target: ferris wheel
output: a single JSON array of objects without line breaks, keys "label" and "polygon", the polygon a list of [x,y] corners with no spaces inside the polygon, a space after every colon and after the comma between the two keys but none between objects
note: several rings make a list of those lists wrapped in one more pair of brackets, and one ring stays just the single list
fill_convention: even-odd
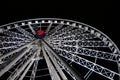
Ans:
[{"label": "ferris wheel", "polygon": [[15,22],[0,26],[0,80],[119,80],[120,78],[120,52],[119,50],[112,40],[103,33],[93,27],[83,23],[75,21],[63,19],[51,18],[40,18],[38,19],[34,19],[26,20]]}]

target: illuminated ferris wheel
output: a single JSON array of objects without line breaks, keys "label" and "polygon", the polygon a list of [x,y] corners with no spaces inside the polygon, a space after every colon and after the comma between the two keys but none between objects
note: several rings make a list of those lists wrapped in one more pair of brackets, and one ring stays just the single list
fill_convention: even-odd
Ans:
[{"label": "illuminated ferris wheel", "polygon": [[110,38],[100,31],[88,25],[78,22],[70,20],[63,19],[49,18],[40,18],[38,19],[33,19],[20,21],[0,26],[0,80],[119,80],[120,78],[120,51]]}]

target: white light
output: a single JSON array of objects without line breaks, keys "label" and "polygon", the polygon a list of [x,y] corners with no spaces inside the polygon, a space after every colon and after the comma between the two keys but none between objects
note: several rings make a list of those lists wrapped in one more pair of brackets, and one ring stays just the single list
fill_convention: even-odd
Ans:
[{"label": "white light", "polygon": [[49,20],[48,23],[49,23],[53,22]]},{"label": "white light", "polygon": [[9,26],[7,26],[7,29],[11,29],[11,27]]},{"label": "white light", "polygon": [[109,43],[109,46],[112,46],[112,43]]},{"label": "white light", "polygon": [[64,24],[64,21],[61,21],[61,24]]},{"label": "white light", "polygon": [[3,29],[0,28],[0,32],[3,32]]},{"label": "white light", "polygon": [[70,25],[70,23],[68,22],[65,24]]},{"label": "white light", "polygon": [[115,49],[114,52],[115,54],[117,51],[117,49]]},{"label": "white light", "polygon": [[99,33],[96,34],[99,38],[101,34]]},{"label": "white light", "polygon": [[53,22],[56,23],[57,23],[57,21]]},{"label": "white light", "polygon": [[22,23],[22,25],[25,25],[25,23]]},{"label": "white light", "polygon": [[42,19],[42,23],[45,23],[44,19],[43,21]]},{"label": "white light", "polygon": [[28,24],[32,24],[32,22],[28,22]]},{"label": "white light", "polygon": [[75,27],[76,25],[76,23],[73,23],[72,26]]},{"label": "white light", "polygon": [[38,21],[35,21],[35,23],[38,23]]},{"label": "white light", "polygon": [[91,30],[91,34],[94,34],[94,30]]},{"label": "white light", "polygon": [[17,26],[19,25],[15,24],[14,23],[15,27],[19,27]]},{"label": "white light", "polygon": [[106,41],[108,39],[104,37],[103,40],[104,41]]},{"label": "white light", "polygon": [[85,27],[86,32],[88,29],[88,27]]},{"label": "white light", "polygon": [[79,25],[79,28],[82,28],[82,25]]}]

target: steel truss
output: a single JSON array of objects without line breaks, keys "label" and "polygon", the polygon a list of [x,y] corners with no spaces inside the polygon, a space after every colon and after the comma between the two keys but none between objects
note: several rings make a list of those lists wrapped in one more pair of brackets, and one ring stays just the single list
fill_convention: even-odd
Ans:
[{"label": "steel truss", "polygon": [[[102,79],[115,80],[120,79],[120,51],[110,38],[100,31],[88,25],[78,22],[70,20],[61,19],[49,18],[41,18],[39,19],[24,20],[0,26],[0,80],[27,80],[25,79],[32,80],[42,79],[45,80],[93,80],[92,76],[95,74],[96,75],[101,76],[96,80]],[[45,32],[45,37],[41,39],[36,38],[35,35],[37,35],[36,31],[39,29],[44,30]],[[81,73],[83,67],[85,70]],[[110,67],[114,64],[114,68]],[[103,64],[100,63],[100,61],[103,61]],[[46,64],[46,67],[41,66]],[[42,71],[46,72],[45,75]],[[7,77],[4,75],[8,75]]]}]

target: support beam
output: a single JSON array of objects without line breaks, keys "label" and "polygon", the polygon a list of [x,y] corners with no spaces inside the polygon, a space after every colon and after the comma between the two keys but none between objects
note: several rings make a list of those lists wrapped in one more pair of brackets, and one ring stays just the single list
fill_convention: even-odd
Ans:
[{"label": "support beam", "polygon": [[19,80],[23,80],[23,79],[28,71],[32,65],[34,61],[35,60],[32,60],[25,70],[23,74],[20,76]]},{"label": "support beam", "polygon": [[2,46],[4,47],[0,48],[0,50],[2,49],[6,49],[15,48],[19,48],[17,47],[21,46],[25,44],[25,42],[15,42],[17,43],[13,42],[8,43],[10,42],[4,42],[3,44],[2,42]]},{"label": "support beam", "polygon": [[35,80],[35,77],[38,65],[38,60],[35,60],[34,63],[31,75],[30,80]]},{"label": "support beam", "polygon": [[[93,41],[85,40],[87,41],[79,40],[73,40],[77,43],[75,44],[78,45],[80,47],[109,47],[102,41]],[[66,40],[61,40],[61,42],[65,45],[71,45],[66,43],[68,43],[72,42],[71,43],[74,41]],[[72,44],[71,46],[73,46]],[[59,39],[59,41],[60,41],[60,40]]]},{"label": "support beam", "polygon": [[5,30],[4,29],[2,33],[10,37],[17,37],[25,39],[26,37],[27,39],[30,38],[26,36],[26,35],[15,32]]},{"label": "support beam", "polygon": [[54,35],[54,33],[56,33],[61,27],[62,29],[63,24],[58,24],[56,27],[49,32],[50,35],[48,36]]},{"label": "support beam", "polygon": [[[36,60],[36,56],[35,58],[32,59],[31,62],[25,70],[24,73],[20,76],[19,80],[23,80],[23,79],[28,71],[32,65]],[[41,48],[38,49],[40,50],[38,50],[36,55],[39,55],[37,57],[39,57]]]},{"label": "support beam", "polygon": [[55,68],[50,60],[43,47],[42,48],[43,54],[47,64],[49,70],[50,76],[51,74],[51,79],[54,80],[61,80],[60,76],[58,74]]},{"label": "support beam", "polygon": [[36,33],[32,26],[30,25],[32,24],[28,24],[29,27],[33,34],[35,35]]},{"label": "support beam", "polygon": [[[56,32],[56,33],[53,33],[57,35],[53,35],[57,37],[60,37],[62,36],[65,35],[64,37],[70,36],[69,35],[74,35],[77,34],[77,32],[73,33],[74,30],[72,30],[74,28],[73,26],[68,26]],[[81,34],[83,33],[81,32]],[[76,29],[75,29],[76,30]],[[79,32],[80,32],[80,31]],[[57,34],[56,33],[57,33]],[[67,35],[66,35],[67,34]]]},{"label": "support beam", "polygon": [[70,26],[66,26],[68,27],[63,28],[55,33],[51,35],[54,36],[59,37],[61,35],[67,33],[67,31],[71,30],[75,27]]},{"label": "support beam", "polygon": [[5,54],[2,56],[0,56],[0,60],[4,58],[13,54],[16,52],[18,52],[22,49],[26,47],[28,47],[35,42],[39,41],[37,40],[35,40],[31,42],[17,49],[12,51],[12,52]]},{"label": "support beam", "polygon": [[102,66],[92,62],[86,59],[76,55],[77,54],[74,54],[61,50],[60,53],[58,53],[60,56],[65,58],[77,64],[82,66],[95,72],[98,74],[99,74],[107,78],[112,80],[113,79],[115,75],[120,76],[120,74],[113,71]]},{"label": "support beam", "polygon": [[47,50],[51,51],[54,56],[59,60],[60,60],[63,65],[66,66],[66,67],[68,70],[72,75],[71,77],[75,80],[84,80],[80,77],[81,76],[77,74],[66,62],[62,60],[62,58],[55,53],[50,47],[49,44],[47,44],[43,39],[44,44],[47,49]]},{"label": "support beam", "polygon": [[54,57],[54,54],[53,56],[51,52],[50,52],[43,46],[45,50],[49,56],[55,67],[62,78],[62,80],[69,80],[67,78],[58,64],[57,61]]},{"label": "support beam", "polygon": [[48,33],[50,30],[52,26],[52,22],[50,22],[49,25],[46,30],[45,33]]},{"label": "support beam", "polygon": [[4,41],[9,42],[16,41],[17,42],[27,40],[27,38],[22,38],[16,37],[12,37],[6,36],[8,37],[4,36],[0,36],[0,42],[6,42]]},{"label": "support beam", "polygon": [[34,59],[34,63],[31,75],[30,80],[35,80],[35,77],[38,65],[38,61],[41,59],[39,58],[40,56],[41,47],[39,45],[40,48],[38,50],[36,55]]},{"label": "support beam", "polygon": [[21,58],[28,52],[30,51],[28,50],[30,50],[32,46],[28,46],[30,47],[25,51],[22,53],[12,61],[5,67],[0,71],[0,76],[1,76],[11,68],[17,61]]},{"label": "support beam", "polygon": [[[89,40],[90,39],[98,38],[92,34],[94,34],[84,33],[84,34],[80,34],[80,35],[79,34],[74,35],[74,34],[70,34],[70,35],[66,34],[65,35],[64,34],[60,36],[51,36],[51,40],[63,40],[63,41],[67,41],[67,40]],[[64,35],[64,36],[63,36]]]},{"label": "support beam", "polygon": [[8,79],[9,80],[13,80],[18,76],[22,73],[20,72],[24,72],[23,71],[26,67],[32,60],[35,56],[36,54],[36,52],[34,53],[29,52],[34,55],[30,56],[29,60],[27,57],[26,60],[24,63],[25,64],[21,64],[23,65],[18,69],[17,68],[17,72],[16,70]]},{"label": "support beam", "polygon": [[30,38],[31,39],[35,38],[34,37],[34,35],[33,35],[29,32],[19,26],[15,24],[16,29],[20,32],[24,34],[25,36]]},{"label": "support beam", "polygon": [[[69,53],[71,52],[77,55],[82,55],[92,57],[106,60],[115,62],[119,62],[120,56],[120,55],[107,52],[96,50],[85,48],[84,48],[77,46],[71,47],[73,46],[65,46],[67,45],[62,46],[54,45],[54,48],[58,50],[63,50]],[[69,50],[67,50],[67,47],[69,47]],[[74,49],[74,50],[71,49],[75,48]]]}]

